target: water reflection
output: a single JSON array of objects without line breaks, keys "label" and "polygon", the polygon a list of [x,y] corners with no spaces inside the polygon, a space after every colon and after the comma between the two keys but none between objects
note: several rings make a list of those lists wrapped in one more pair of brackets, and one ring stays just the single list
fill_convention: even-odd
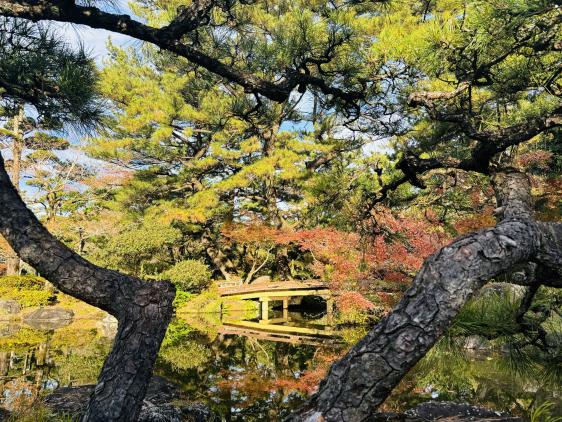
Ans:
[{"label": "water reflection", "polygon": [[[275,311],[267,322],[234,313],[222,318],[216,314],[199,314],[183,315],[171,324],[163,344],[156,366],[156,373],[179,383],[191,401],[206,402],[227,421],[279,420],[302,402],[308,393],[312,392],[332,362],[365,333],[367,327],[335,327],[324,313],[313,314]],[[37,394],[60,387],[94,383],[111,344],[112,329],[108,329],[109,319],[87,320],[82,319],[60,329],[42,330],[10,324],[0,325],[0,405],[8,409],[29,405]],[[524,415],[531,406],[549,400],[559,406],[555,411],[562,411],[560,382],[548,382],[536,372],[511,368],[505,355],[497,351],[473,354],[447,348],[435,348],[408,376],[386,404],[387,410],[400,410],[422,401],[434,398],[445,400],[465,401]]]},{"label": "water reflection", "polygon": [[281,310],[274,310],[271,318],[266,320],[256,317],[252,319],[245,319],[241,316],[231,315],[226,315],[222,317],[218,333],[224,336],[242,336],[260,340],[288,343],[295,345],[308,345],[322,347],[332,347],[337,343],[342,343],[340,332],[336,329],[331,316],[323,312],[312,313],[290,312],[285,308]]},{"label": "water reflection", "polygon": [[95,380],[111,344],[111,339],[99,335],[96,327],[98,321],[76,321],[78,322],[56,329],[37,329],[30,326],[4,322],[0,327],[0,402],[3,408],[12,411],[30,406],[41,392],[51,391],[61,386],[70,386],[90,383]]},{"label": "water reflection", "polygon": [[[345,346],[333,328],[327,325],[325,314],[310,315],[294,312],[275,311],[268,320],[243,319],[243,315],[229,315],[221,319],[209,314],[190,315],[187,322],[177,321],[164,343],[158,364],[158,373],[180,382],[190,397],[207,402],[226,420],[278,420],[303,401],[306,393],[312,390],[337,352]],[[204,350],[200,347],[206,344]]]}]

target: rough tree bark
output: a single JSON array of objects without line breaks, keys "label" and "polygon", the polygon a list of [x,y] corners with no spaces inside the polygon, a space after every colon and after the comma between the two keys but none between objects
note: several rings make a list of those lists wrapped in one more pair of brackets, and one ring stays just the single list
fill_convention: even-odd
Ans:
[{"label": "rough tree bark", "polygon": [[159,348],[172,315],[172,303],[176,290],[169,282],[145,282],[139,279],[93,265],[55,239],[41,224],[34,215],[25,205],[11,183],[0,154],[0,232],[22,259],[34,267],[60,290],[114,315],[119,321],[118,330],[113,347],[105,362],[83,421],[134,421],[138,416]]},{"label": "rough tree bark", "polygon": [[374,328],[340,360],[333,364],[326,379],[321,383],[319,390],[304,407],[289,417],[290,421],[363,421],[368,419],[405,375],[427,352],[448,328],[460,309],[476,291],[492,278],[510,271],[519,265],[532,261],[551,272],[553,278],[545,280],[544,284],[557,286],[562,270],[562,224],[536,222],[533,217],[530,183],[526,175],[513,171],[495,174],[493,179],[498,205],[499,222],[496,227],[486,229],[461,237],[428,258],[414,280],[413,284],[393,311]]},{"label": "rough tree bark", "polygon": [[[10,149],[12,157],[12,163],[10,171],[11,175],[11,179],[14,186],[19,192],[19,188],[21,177],[21,167],[22,155],[24,147],[23,131],[19,128],[23,124],[24,114],[24,110],[22,106],[12,120],[12,143]],[[18,275],[20,271],[20,258],[16,252],[8,245],[6,261],[6,275]]]}]

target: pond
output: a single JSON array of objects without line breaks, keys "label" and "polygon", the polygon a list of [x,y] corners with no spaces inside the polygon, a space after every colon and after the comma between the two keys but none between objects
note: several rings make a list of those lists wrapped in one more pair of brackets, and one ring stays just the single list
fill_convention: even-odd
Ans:
[{"label": "pond", "polygon": [[[206,403],[226,421],[277,421],[302,403],[307,394],[312,392],[332,361],[342,354],[367,331],[368,327],[336,328],[324,313],[278,312],[268,322],[232,315],[221,317],[216,314],[188,314],[174,319],[164,341],[155,372],[179,384],[191,401]],[[559,381],[538,378],[535,372],[514,367],[501,351],[483,350],[476,353],[440,343],[407,377],[384,406],[384,410],[403,410],[420,402],[435,399],[468,402],[525,416],[531,407],[543,402],[553,403],[552,414],[562,414],[562,393]],[[0,323],[0,405],[8,409],[20,406],[35,395],[51,391],[61,386],[72,386],[94,383],[110,346],[115,326],[107,319],[91,319],[79,318],[66,326],[54,329],[42,330],[23,325]]]}]

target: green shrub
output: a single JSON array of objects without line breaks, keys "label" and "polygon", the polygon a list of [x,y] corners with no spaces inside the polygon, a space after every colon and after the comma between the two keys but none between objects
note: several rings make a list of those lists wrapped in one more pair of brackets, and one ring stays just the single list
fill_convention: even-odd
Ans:
[{"label": "green shrub", "polygon": [[39,290],[43,289],[46,281],[44,278],[38,276],[30,275],[11,275],[0,277],[0,288],[15,288],[24,289]]},{"label": "green shrub", "polygon": [[185,343],[172,346],[163,347],[159,353],[159,359],[170,365],[173,371],[180,372],[203,366],[211,359],[211,351],[208,347],[193,340],[192,340]]},{"label": "green shrub", "polygon": [[185,260],[177,263],[172,267],[161,274],[159,278],[169,280],[175,284],[179,290],[193,292],[201,291],[209,285],[211,281],[211,274],[207,266],[203,263],[197,260]]},{"label": "green shrub", "polygon": [[177,293],[176,291],[176,296],[173,303],[174,308],[179,308],[183,306],[192,299],[196,296],[195,294],[181,290],[178,289]]},{"label": "green shrub", "polygon": [[0,277],[0,298],[7,300],[16,300],[23,308],[48,305],[53,293],[45,289],[45,284],[46,280],[37,276],[28,275],[18,276],[13,275]]},{"label": "green shrub", "polygon": [[183,313],[221,313],[221,308],[222,300],[217,288],[215,286],[211,286],[211,288],[200,293],[180,307],[178,307],[178,312]]}]

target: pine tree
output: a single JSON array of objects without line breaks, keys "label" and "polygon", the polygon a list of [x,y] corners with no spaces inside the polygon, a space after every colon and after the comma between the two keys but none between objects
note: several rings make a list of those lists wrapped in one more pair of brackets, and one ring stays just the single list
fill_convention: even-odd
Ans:
[{"label": "pine tree", "polygon": [[[51,133],[62,128],[64,123],[71,123],[80,128],[95,126],[101,117],[101,103],[95,91],[98,76],[93,62],[82,49],[74,51],[60,41],[59,37],[43,28],[22,20],[0,17],[0,87],[2,91],[0,105],[0,148],[10,150],[11,160],[7,162],[12,182],[17,190],[21,189],[22,173],[26,165],[26,155],[31,151],[51,151],[68,149],[69,142]],[[7,252],[7,274],[19,273],[20,259],[10,247]],[[30,116],[38,113],[36,118]]]}]

